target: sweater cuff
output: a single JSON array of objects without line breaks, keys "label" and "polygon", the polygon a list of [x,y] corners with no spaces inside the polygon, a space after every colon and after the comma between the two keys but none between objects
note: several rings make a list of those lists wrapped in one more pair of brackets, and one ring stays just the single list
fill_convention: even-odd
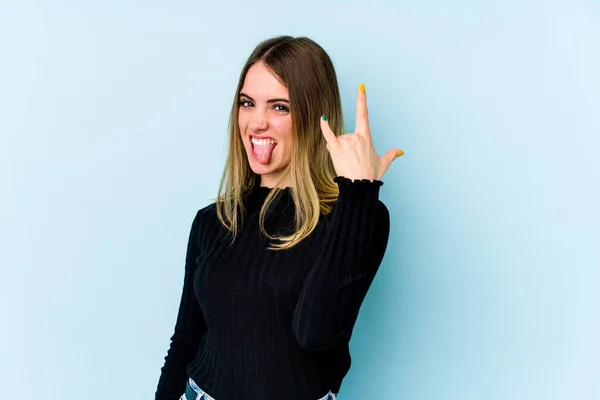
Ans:
[{"label": "sweater cuff", "polygon": [[334,178],[334,182],[338,183],[342,183],[346,184],[351,183],[355,183],[367,186],[375,185],[378,186],[382,186],[383,182],[379,180],[375,180],[371,181],[367,179],[353,179],[347,178],[343,176],[338,176]]},{"label": "sweater cuff", "polygon": [[352,197],[350,198],[376,195],[374,196],[378,197],[379,189],[384,183],[380,180],[375,180],[371,181],[367,179],[357,179],[353,180],[342,176],[338,176],[334,178],[334,182],[338,184],[339,192],[339,198]]},{"label": "sweater cuff", "polygon": [[364,233],[366,237],[370,237],[372,230],[379,201],[379,190],[383,183],[382,181],[378,180],[371,181],[367,179],[358,179],[354,180],[342,176],[338,176],[333,179],[338,185],[339,189],[339,193],[336,205],[336,216],[334,220],[343,220],[347,223],[350,222],[359,230],[364,229]]}]

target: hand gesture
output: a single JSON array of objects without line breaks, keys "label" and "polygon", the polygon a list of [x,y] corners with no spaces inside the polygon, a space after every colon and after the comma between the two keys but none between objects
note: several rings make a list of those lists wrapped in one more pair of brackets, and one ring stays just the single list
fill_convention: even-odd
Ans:
[{"label": "hand gesture", "polygon": [[325,114],[321,118],[321,129],[327,143],[327,148],[331,156],[337,175],[354,180],[361,179],[380,180],[393,161],[404,153],[400,148],[390,150],[380,157],[376,153],[372,141],[368,118],[365,87],[362,83],[357,90],[356,132],[336,136],[330,127]]}]

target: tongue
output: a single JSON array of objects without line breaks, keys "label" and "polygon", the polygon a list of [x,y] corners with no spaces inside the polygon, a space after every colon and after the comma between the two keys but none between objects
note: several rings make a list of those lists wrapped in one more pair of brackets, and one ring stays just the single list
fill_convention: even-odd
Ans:
[{"label": "tongue", "polygon": [[261,164],[268,164],[270,160],[272,153],[277,144],[259,145],[255,144],[254,147],[254,151],[256,154]]}]

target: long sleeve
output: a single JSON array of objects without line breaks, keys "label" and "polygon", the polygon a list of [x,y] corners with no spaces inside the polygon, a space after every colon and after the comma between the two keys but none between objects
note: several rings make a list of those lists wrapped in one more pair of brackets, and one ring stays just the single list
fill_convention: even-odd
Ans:
[{"label": "long sleeve", "polygon": [[187,247],[183,288],[174,333],[171,338],[170,347],[165,358],[155,395],[155,400],[178,400],[185,390],[187,374],[186,370],[187,366],[195,357],[202,337],[206,332],[206,323],[200,307],[194,293],[193,279],[196,266],[196,259],[200,251],[199,243],[202,214],[199,210],[192,224]]},{"label": "long sleeve", "polygon": [[305,280],[293,316],[292,327],[299,344],[307,350],[319,350],[328,348],[350,339],[361,305],[380,265],[386,250],[390,228],[389,213],[386,207],[379,199],[379,189],[383,182],[376,180],[372,182],[366,179],[354,181],[344,177],[337,177],[333,180],[339,185],[339,195],[330,220],[325,228],[326,232],[315,263]]}]

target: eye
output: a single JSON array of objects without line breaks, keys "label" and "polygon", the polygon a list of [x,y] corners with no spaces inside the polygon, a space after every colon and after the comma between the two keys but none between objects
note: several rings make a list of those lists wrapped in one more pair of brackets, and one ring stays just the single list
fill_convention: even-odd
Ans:
[{"label": "eye", "polygon": [[275,104],[274,107],[275,110],[282,113],[287,113],[290,111],[288,107],[286,105],[280,104]]},{"label": "eye", "polygon": [[243,99],[240,99],[239,102],[240,107],[245,108],[251,107],[252,105],[251,101]]}]

